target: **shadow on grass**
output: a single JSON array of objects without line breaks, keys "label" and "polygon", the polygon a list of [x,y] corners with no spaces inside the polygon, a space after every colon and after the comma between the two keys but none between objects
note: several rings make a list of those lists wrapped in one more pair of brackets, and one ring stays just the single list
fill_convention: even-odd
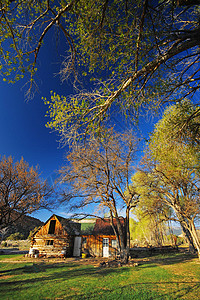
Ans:
[{"label": "shadow on grass", "polygon": [[186,253],[184,254],[182,253],[180,254],[181,253],[174,255],[160,255],[153,257],[151,257],[151,259],[145,263],[149,264],[153,264],[156,263],[158,265],[171,265],[186,262],[192,261],[193,259],[198,258],[198,256],[194,254],[190,254]]},{"label": "shadow on grass", "polygon": [[[84,266],[76,264],[50,264],[41,263],[37,264],[33,264],[32,266],[26,266],[18,268],[2,271],[0,272],[2,276],[9,275],[16,276],[14,275],[24,275],[28,273],[33,274],[37,273],[38,277],[27,279],[20,280],[15,280],[15,277],[11,280],[0,283],[1,287],[8,287],[9,291],[12,290],[21,290],[23,285],[25,289],[27,285],[39,282],[41,285],[47,281],[49,282],[54,280],[65,281],[69,279],[78,278],[83,277],[85,281],[88,277],[92,276],[99,277],[103,277],[109,275],[113,273],[119,273],[121,274],[126,271],[127,268],[95,268],[92,266]],[[48,273],[49,269],[57,269],[52,273]],[[45,276],[40,276],[46,272]],[[18,287],[15,285],[21,285]]]},{"label": "shadow on grass", "polygon": [[73,264],[60,264],[56,263],[54,264],[38,263],[34,263],[32,264],[26,265],[22,267],[14,268],[0,271],[0,277],[6,275],[19,275],[25,273],[34,273],[45,272],[49,269],[58,268],[71,268],[76,266]]}]

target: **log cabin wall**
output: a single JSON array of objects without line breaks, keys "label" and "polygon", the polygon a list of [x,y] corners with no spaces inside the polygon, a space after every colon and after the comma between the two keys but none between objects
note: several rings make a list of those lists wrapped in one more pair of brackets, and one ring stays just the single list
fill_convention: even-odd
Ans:
[{"label": "log cabin wall", "polygon": [[[65,256],[72,256],[73,254],[74,242],[75,236],[80,236],[81,228],[81,224],[76,222],[71,221],[53,214],[53,216],[37,231],[32,240],[31,248],[36,250],[39,254],[49,256],[62,256],[65,250]],[[105,245],[105,240],[102,239],[107,239],[106,243],[108,247],[107,248],[107,256],[104,255],[104,257],[114,256],[115,257],[118,253],[116,241],[116,237],[113,232],[109,218],[104,220],[97,220],[93,229],[92,233],[82,234],[82,253],[87,252],[90,256],[102,257],[105,249],[103,246],[103,240]],[[122,224],[124,224],[124,218],[121,219]]]},{"label": "log cabin wall", "polygon": [[34,236],[31,243],[31,248],[40,253],[38,254],[40,255],[53,256],[62,256],[60,255],[68,256],[72,256],[73,252],[74,242],[74,234],[69,233],[64,229],[63,225],[60,221],[64,220],[64,218],[58,218],[58,216],[54,215],[40,228],[40,229]]}]

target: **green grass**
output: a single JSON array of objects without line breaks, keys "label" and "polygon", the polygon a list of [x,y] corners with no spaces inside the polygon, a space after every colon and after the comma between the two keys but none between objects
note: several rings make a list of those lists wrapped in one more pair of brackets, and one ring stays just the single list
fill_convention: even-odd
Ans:
[{"label": "green grass", "polygon": [[[102,268],[96,267],[90,264],[84,265],[78,262],[67,261],[61,262],[35,260],[34,262],[23,261],[22,256],[0,256],[0,299],[35,299],[118,299],[135,299],[139,300],[160,299],[199,299],[200,291],[200,264],[198,260],[190,257],[181,255],[167,256],[159,256],[154,258],[150,261],[142,262],[138,267]],[[16,262],[13,262],[14,258]]]}]

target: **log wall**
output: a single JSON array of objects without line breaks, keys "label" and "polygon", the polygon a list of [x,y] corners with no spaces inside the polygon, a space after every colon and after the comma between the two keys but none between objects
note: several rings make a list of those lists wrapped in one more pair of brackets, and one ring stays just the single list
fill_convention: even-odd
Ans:
[{"label": "log wall", "polygon": [[[36,250],[40,254],[38,255],[53,256],[72,256],[73,252],[74,240],[74,236],[69,235],[63,228],[61,223],[54,217],[49,220],[34,236],[31,242],[31,248]],[[52,220],[55,221],[55,228],[54,233],[49,234],[50,225]],[[63,251],[65,251],[65,254],[63,254]]]}]

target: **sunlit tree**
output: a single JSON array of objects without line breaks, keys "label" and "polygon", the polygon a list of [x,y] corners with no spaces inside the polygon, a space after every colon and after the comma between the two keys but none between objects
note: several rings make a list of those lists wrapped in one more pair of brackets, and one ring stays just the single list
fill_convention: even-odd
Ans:
[{"label": "sunlit tree", "polygon": [[[62,81],[72,75],[77,89],[75,95],[67,97],[52,93],[51,100],[46,99],[49,106],[49,113],[52,119],[48,126],[59,131],[65,141],[73,136],[77,136],[84,133],[88,130],[97,130],[103,122],[108,117],[110,108],[120,107],[123,112],[133,118],[137,116],[141,107],[157,109],[163,101],[176,101],[187,96],[192,96],[199,89],[199,7],[200,1],[189,1],[185,0],[169,1],[138,0],[134,1],[116,0],[112,1],[104,0],[62,0],[58,1],[48,0],[25,1],[15,0],[1,0],[0,5],[0,53],[1,57],[0,66],[4,81],[13,82],[30,73],[30,79],[28,93],[30,94],[34,84],[34,75],[37,71],[41,48],[46,44],[50,33],[60,39],[62,43],[62,56],[65,52],[60,72]],[[83,76],[85,75],[87,84],[85,86]],[[88,79],[90,84],[88,89]]]},{"label": "sunlit tree", "polygon": [[136,192],[139,198],[139,202],[136,209],[134,210],[134,214],[138,221],[137,227],[133,229],[134,235],[141,239],[145,240],[147,245],[153,245],[160,246],[164,244],[164,238],[166,230],[166,222],[171,216],[171,211],[167,205],[160,199],[160,194],[154,190],[151,189],[151,185],[152,181],[150,181],[148,176],[146,172],[142,171],[137,171],[132,178],[132,184],[134,184]]},{"label": "sunlit tree", "polygon": [[[149,143],[149,149],[150,159],[146,155],[145,162],[149,169],[145,172],[150,191],[157,193],[159,195],[158,202],[164,203],[173,209],[175,215],[174,219],[179,221],[183,230],[187,236],[192,242],[196,248],[200,258],[200,245],[195,226],[195,222],[198,221],[200,212],[200,201],[199,190],[200,186],[199,167],[199,145],[188,140],[182,139],[176,134],[176,130],[171,125],[176,118],[179,118],[179,114],[182,110],[179,105],[175,105],[166,110],[163,117],[156,126]],[[193,111],[197,111],[195,107]]]},{"label": "sunlit tree", "polygon": [[25,162],[23,158],[20,161],[14,162],[12,157],[2,157],[0,161],[0,229],[8,227],[13,224],[20,218],[24,215],[29,214],[41,208],[46,208],[50,206],[50,201],[48,202],[52,193],[52,189],[44,182],[40,179],[37,168],[29,167],[28,162]]}]

